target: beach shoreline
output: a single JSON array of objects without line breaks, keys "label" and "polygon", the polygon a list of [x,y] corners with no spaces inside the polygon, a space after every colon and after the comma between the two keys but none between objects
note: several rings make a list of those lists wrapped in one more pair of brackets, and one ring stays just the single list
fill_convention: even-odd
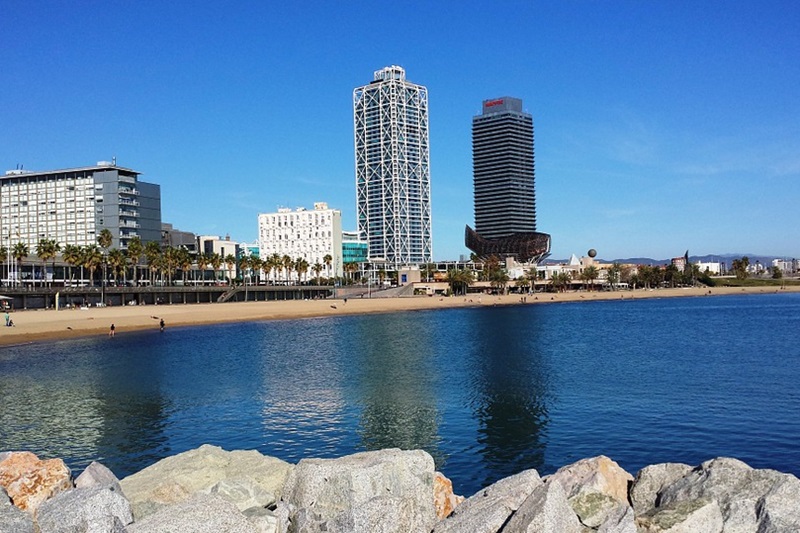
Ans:
[{"label": "beach shoreline", "polygon": [[721,288],[686,288],[625,291],[581,291],[561,293],[537,293],[525,296],[517,294],[501,295],[473,294],[457,297],[423,296],[392,298],[363,298],[304,300],[156,305],[107,307],[71,310],[25,310],[10,313],[15,327],[0,327],[0,347],[54,340],[108,335],[112,323],[117,336],[136,331],[159,329],[159,320],[164,319],[167,328],[179,326],[198,326],[212,324],[310,318],[457,308],[613,300],[635,300],[651,298],[692,297],[800,292],[800,287],[773,288],[769,287]]}]

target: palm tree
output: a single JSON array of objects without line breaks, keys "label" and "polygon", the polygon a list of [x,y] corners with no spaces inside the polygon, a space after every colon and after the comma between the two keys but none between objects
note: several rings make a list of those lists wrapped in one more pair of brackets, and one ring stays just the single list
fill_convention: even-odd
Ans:
[{"label": "palm tree", "polygon": [[210,255],[209,261],[213,269],[214,273],[214,279],[216,284],[217,278],[217,272],[220,268],[223,262],[223,260],[220,254],[215,252]]},{"label": "palm tree", "polygon": [[309,268],[309,264],[307,260],[303,258],[298,258],[294,264],[294,268],[298,275],[298,282],[300,282],[302,277],[307,273]]},{"label": "palm tree", "polygon": [[323,262],[326,267],[327,276],[330,278],[331,277],[330,270],[331,265],[333,260],[332,256],[330,254],[326,254],[323,258]]},{"label": "palm tree", "polygon": [[273,283],[277,282],[279,270],[282,264],[282,260],[281,256],[276,253],[271,254],[267,260],[269,269],[272,273]]},{"label": "palm tree", "polygon": [[461,295],[466,294],[468,286],[474,281],[472,270],[449,269],[446,275],[446,280],[450,287],[451,293],[455,295]]},{"label": "palm tree", "polygon": [[40,239],[37,245],[36,254],[42,262],[42,284],[44,287],[46,276],[46,262],[52,259],[54,260],[60,248],[57,242],[53,239]]},{"label": "palm tree", "polygon": [[18,283],[20,278],[21,273],[22,261],[29,256],[29,249],[26,243],[20,241],[15,244],[12,250],[12,255],[15,259],[17,263],[17,270],[16,279]]},{"label": "palm tree", "polygon": [[426,282],[430,282],[432,274],[436,271],[436,267],[437,266],[432,263],[428,263],[423,266],[423,271],[425,274],[426,278]]},{"label": "palm tree", "polygon": [[205,279],[205,271],[210,261],[210,257],[205,253],[199,253],[196,260],[201,277],[201,282],[204,283]]},{"label": "palm tree", "polygon": [[[9,251],[7,247],[5,246],[0,246],[0,264],[1,262],[4,266],[5,265],[8,258]],[[3,277],[5,278],[5,274]]]},{"label": "palm tree", "polygon": [[72,284],[73,278],[73,273],[72,268],[79,265],[81,261],[81,250],[78,246],[69,244],[64,247],[62,255],[62,259],[69,265],[69,271],[70,285]]},{"label": "palm tree", "polygon": [[228,279],[230,280],[230,284],[233,285],[233,269],[237,262],[235,255],[229,254],[223,259],[227,267]]},{"label": "palm tree", "polygon": [[111,269],[111,273],[115,282],[117,282],[120,274],[125,275],[127,262],[126,256],[124,252],[115,248],[109,251],[107,257],[107,262]]},{"label": "palm tree", "polygon": [[138,266],[142,256],[144,253],[144,248],[140,236],[135,236],[129,240],[126,253],[127,257],[130,262],[133,269],[133,278],[138,286]]},{"label": "palm tree", "polygon": [[81,256],[81,264],[90,271],[90,286],[93,282],[93,275],[97,268],[104,263],[102,251],[96,245],[88,245],[82,249]]},{"label": "palm tree", "polygon": [[106,255],[110,246],[113,242],[113,236],[109,230],[106,228],[100,231],[100,233],[97,237],[97,242],[103,251],[103,267],[104,271],[103,276],[103,281],[102,283],[104,287],[107,279],[106,270],[107,264]]},{"label": "palm tree", "polygon": [[598,278],[599,274],[598,269],[593,265],[588,266],[590,267],[585,268],[581,274],[581,280],[590,282],[590,292],[593,288],[593,284],[594,280]]},{"label": "palm tree", "polygon": [[281,259],[281,265],[285,272],[285,279],[288,286],[289,283],[289,275],[294,264],[294,262],[289,255],[284,255]]},{"label": "palm tree", "polygon": [[145,245],[144,252],[145,257],[150,273],[150,280],[151,286],[155,281],[155,273],[159,266],[162,253],[159,243],[151,241]]},{"label": "palm tree", "polygon": [[250,267],[254,273],[255,279],[255,283],[259,283],[261,275],[261,272],[264,267],[264,261],[254,254],[250,256]]},{"label": "palm tree", "polygon": [[324,268],[322,264],[320,263],[315,263],[311,268],[312,272],[314,272],[316,279],[316,284],[319,285],[320,283],[320,274]]},{"label": "palm tree", "polygon": [[353,274],[358,271],[359,267],[358,268],[358,263],[354,262],[348,262],[344,264],[344,269],[348,274],[349,279],[351,284],[353,283]]},{"label": "palm tree", "polygon": [[499,268],[490,271],[490,283],[491,287],[505,294],[505,291],[509,278],[508,274],[503,270]]},{"label": "palm tree", "polygon": [[247,287],[247,277],[249,277],[249,270],[251,267],[251,259],[248,255],[244,255],[238,259],[238,268],[241,275],[243,284]]},{"label": "palm tree", "polygon": [[192,266],[192,259],[189,251],[183,246],[177,250],[177,266],[181,269],[182,273],[182,279],[185,286],[187,282],[187,277],[188,273]]}]

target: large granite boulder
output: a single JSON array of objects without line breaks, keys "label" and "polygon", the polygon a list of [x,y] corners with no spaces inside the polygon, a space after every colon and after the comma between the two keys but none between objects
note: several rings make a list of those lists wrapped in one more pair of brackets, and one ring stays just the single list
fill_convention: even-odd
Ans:
[{"label": "large granite boulder", "polygon": [[596,528],[603,524],[610,513],[618,512],[618,508],[629,506],[628,499],[628,489],[633,480],[633,476],[620,467],[617,463],[605,456],[599,456],[594,458],[584,459],[570,465],[563,467],[546,479],[548,483],[558,483],[562,486],[570,504],[584,525],[591,528]]},{"label": "large granite boulder", "polygon": [[121,494],[123,493],[118,479],[110,469],[98,462],[94,461],[76,478],[74,483],[76,488],[88,488],[97,486],[104,487],[108,487]]},{"label": "large granite boulder", "polygon": [[536,489],[542,486],[541,478],[535,470],[531,469],[500,480],[472,496],[456,507],[452,514],[447,518],[438,522],[435,526],[434,533],[494,533],[500,530],[510,517]]},{"label": "large granite boulder", "polygon": [[0,463],[0,486],[4,487],[13,504],[20,509],[33,513],[43,502],[61,492],[73,488],[70,470],[61,459],[40,460],[35,454],[28,452],[5,452]]},{"label": "large granite boulder", "polygon": [[33,520],[31,515],[19,509],[12,504],[4,489],[0,486],[0,533],[33,533],[34,529]]},{"label": "large granite boulder", "polygon": [[83,533],[92,528],[99,530],[103,527],[113,527],[119,530],[131,523],[133,519],[130,503],[118,490],[107,486],[94,486],[86,488],[79,488],[61,493],[41,504],[36,512],[35,517],[40,533]]},{"label": "large granite boulder", "polygon": [[581,533],[582,529],[581,524],[568,501],[564,490],[558,482],[548,481],[536,488],[511,517],[507,524],[502,529],[502,533],[542,533],[549,532],[572,533]]},{"label": "large granite boulder", "polygon": [[282,493],[284,482],[293,466],[279,459],[263,455],[257,451],[235,451],[229,452],[215,446],[203,445],[201,447],[166,458],[137,473],[127,477],[120,482],[122,489],[132,505],[135,518],[137,521],[165,506],[185,501],[195,494],[202,492],[210,492],[215,485],[224,480],[247,480],[278,499]]},{"label": "large granite boulder", "polygon": [[234,504],[218,496],[200,493],[195,493],[192,497],[182,502],[160,508],[158,511],[142,519],[127,527],[127,533],[177,533],[181,532],[204,533],[252,533],[259,530],[257,526],[241,513]]},{"label": "large granite boulder", "polygon": [[297,531],[382,531],[430,531],[435,520],[433,487],[434,465],[432,457],[422,450],[404,451],[397,449],[388,449],[380,451],[364,452],[336,459],[302,459],[289,475],[284,488],[283,499],[294,507],[295,511],[290,519]]},{"label": "large granite boulder", "polygon": [[657,498],[661,491],[676,481],[682,478],[692,470],[691,466],[679,463],[662,463],[647,466],[638,472],[629,493],[631,504],[637,515],[644,514],[650,511],[655,507]]},{"label": "large granite boulder", "polygon": [[688,501],[674,502],[670,504],[658,507],[636,518],[636,523],[639,533],[723,533],[723,517],[717,502],[706,498],[699,498]]},{"label": "large granite boulder", "polygon": [[[703,463],[666,487],[659,492],[656,509],[703,500],[716,502],[719,506],[724,522],[725,533],[743,533],[757,531],[800,530],[800,512],[798,508],[798,496],[800,492],[800,480],[795,476],[766,469],[754,469],[741,461],[729,458],[717,458]],[[780,523],[784,529],[769,529]]]},{"label": "large granite boulder", "polygon": [[635,514],[633,508],[628,506],[618,506],[607,515],[605,521],[597,529],[597,533],[637,533],[637,529],[635,521]]}]

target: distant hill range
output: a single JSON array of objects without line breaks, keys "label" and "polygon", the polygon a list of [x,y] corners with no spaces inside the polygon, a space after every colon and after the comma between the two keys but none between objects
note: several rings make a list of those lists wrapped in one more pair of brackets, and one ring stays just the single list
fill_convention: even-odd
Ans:
[{"label": "distant hill range", "polygon": [[[690,255],[689,258],[690,263],[704,262],[721,262],[730,266],[733,260],[747,256],[751,264],[759,263],[766,266],[770,266],[775,258],[785,258],[782,256],[769,256],[743,253],[735,254],[724,254]],[[631,257],[631,258],[605,259],[599,258],[595,259],[600,263],[612,263],[646,265],[666,265],[670,263],[671,259],[656,259],[644,257]],[[548,259],[542,262],[542,264],[548,265],[562,264],[566,263],[570,260],[569,259]],[[792,259],[788,257],[785,259]]]}]

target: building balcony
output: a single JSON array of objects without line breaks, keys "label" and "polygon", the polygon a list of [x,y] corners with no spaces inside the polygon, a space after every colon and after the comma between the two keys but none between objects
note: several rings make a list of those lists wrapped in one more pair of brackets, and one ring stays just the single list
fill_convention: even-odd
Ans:
[{"label": "building balcony", "polygon": [[118,190],[119,194],[136,195],[138,196],[140,194],[138,190],[132,188],[122,187],[118,187]]},{"label": "building balcony", "polygon": [[138,201],[125,198],[119,198],[118,201],[120,205],[122,205],[139,206],[140,204]]}]

